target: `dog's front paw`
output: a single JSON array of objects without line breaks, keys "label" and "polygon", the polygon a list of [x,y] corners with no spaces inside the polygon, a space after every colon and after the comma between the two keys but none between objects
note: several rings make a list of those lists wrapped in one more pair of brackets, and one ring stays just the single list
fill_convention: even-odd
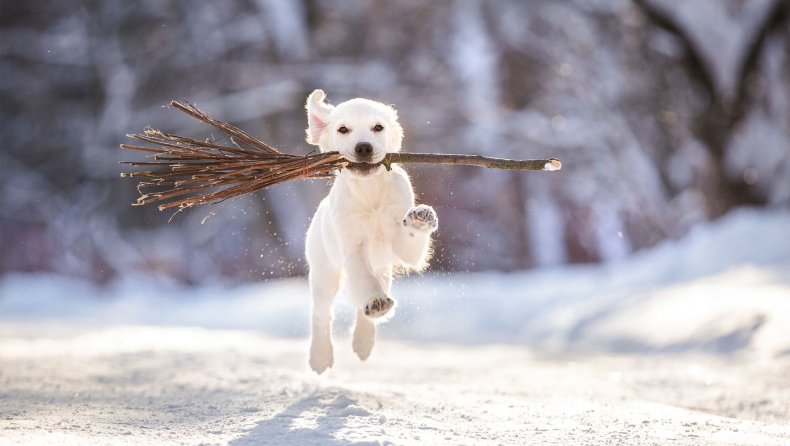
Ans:
[{"label": "dog's front paw", "polygon": [[419,205],[413,206],[407,213],[402,223],[405,227],[421,231],[433,232],[438,229],[438,217],[434,209],[430,206],[423,204]]},{"label": "dog's front paw", "polygon": [[385,315],[393,308],[395,301],[389,297],[385,295],[383,296],[371,298],[365,306],[364,311],[365,315],[371,318],[379,318]]}]

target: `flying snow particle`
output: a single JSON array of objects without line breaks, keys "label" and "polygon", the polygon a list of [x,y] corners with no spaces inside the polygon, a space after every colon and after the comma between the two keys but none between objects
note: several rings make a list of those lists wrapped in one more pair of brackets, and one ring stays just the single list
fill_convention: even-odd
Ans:
[{"label": "flying snow particle", "polygon": [[565,128],[566,124],[566,118],[562,115],[559,115],[559,114],[552,117],[551,122],[552,127],[556,130],[561,130]]},{"label": "flying snow particle", "polygon": [[748,185],[752,185],[756,184],[759,179],[759,173],[757,169],[753,168],[746,168],[743,173],[743,181]]}]

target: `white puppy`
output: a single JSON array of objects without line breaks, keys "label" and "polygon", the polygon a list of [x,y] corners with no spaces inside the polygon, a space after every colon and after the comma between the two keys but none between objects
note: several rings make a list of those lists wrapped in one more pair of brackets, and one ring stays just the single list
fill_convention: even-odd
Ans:
[{"label": "white puppy", "polygon": [[331,340],[332,304],[342,282],[347,285],[351,300],[357,309],[352,346],[362,361],[370,355],[375,339],[375,320],[391,313],[395,303],[389,294],[394,270],[419,270],[425,267],[430,253],[430,235],[439,227],[435,211],[428,205],[416,205],[411,183],[406,171],[394,164],[390,172],[380,163],[388,152],[400,152],[403,134],[395,109],[384,104],[361,98],[353,99],[335,106],[325,103],[325,92],[316,89],[307,99],[306,107],[308,117],[307,142],[319,146],[322,151],[338,151],[352,164],[340,171],[327,197],[322,200],[312,220],[306,236],[306,257],[309,264],[309,279],[313,302],[310,359],[311,368],[319,374],[333,365],[333,348]]}]

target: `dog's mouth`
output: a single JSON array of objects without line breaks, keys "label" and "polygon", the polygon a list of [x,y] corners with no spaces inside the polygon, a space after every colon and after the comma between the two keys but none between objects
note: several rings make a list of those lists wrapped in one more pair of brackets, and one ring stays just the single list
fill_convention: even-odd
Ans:
[{"label": "dog's mouth", "polygon": [[349,162],[345,168],[359,176],[367,176],[375,172],[381,164],[361,163],[353,162]]}]

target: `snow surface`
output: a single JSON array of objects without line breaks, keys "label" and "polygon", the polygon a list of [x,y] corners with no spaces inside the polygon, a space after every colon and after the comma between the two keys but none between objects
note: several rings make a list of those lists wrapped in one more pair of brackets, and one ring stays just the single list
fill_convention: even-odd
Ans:
[{"label": "snow surface", "polygon": [[308,293],[303,278],[232,287],[183,288],[164,279],[127,278],[103,287],[53,275],[6,275],[0,282],[0,444],[577,444],[788,444],[790,437],[790,244],[786,240],[790,213],[741,210],[676,240],[624,260],[598,266],[554,268],[521,273],[435,274],[399,279],[393,293],[400,302],[396,316],[383,327],[372,357],[362,364],[353,356],[347,336],[350,308],[342,301],[336,306],[336,366],[319,378],[307,368]]},{"label": "snow surface", "polygon": [[790,438],[787,416],[788,387],[786,375],[780,369],[709,356],[596,356],[544,358],[516,346],[465,346],[387,341],[367,363],[360,363],[347,348],[339,348],[335,370],[319,378],[305,367],[305,341],[273,339],[250,332],[180,327],[119,327],[98,329],[67,335],[53,333],[26,339],[17,327],[7,326],[0,352],[2,358],[0,444],[297,444],[671,444],[762,445],[785,444]]}]

